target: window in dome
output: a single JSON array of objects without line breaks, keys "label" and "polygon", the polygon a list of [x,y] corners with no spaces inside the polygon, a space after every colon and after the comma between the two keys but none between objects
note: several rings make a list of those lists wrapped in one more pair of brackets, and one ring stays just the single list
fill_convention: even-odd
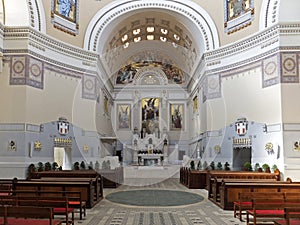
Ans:
[{"label": "window in dome", "polygon": [[166,37],[162,37],[161,35],[160,39],[162,42],[166,42],[167,40],[167,38]]},{"label": "window in dome", "polygon": [[178,41],[180,40],[180,37],[176,34],[173,35],[175,40]]},{"label": "window in dome", "polygon": [[134,42],[138,42],[141,41],[141,37],[139,36],[140,37],[135,37],[134,40]]},{"label": "window in dome", "polygon": [[122,42],[124,42],[128,40],[128,35],[126,33],[122,38]]},{"label": "window in dome", "polygon": [[154,40],[154,35],[147,35],[147,40]]},{"label": "window in dome", "polygon": [[153,27],[147,27],[147,32],[151,33],[154,32],[155,28]]},{"label": "window in dome", "polygon": [[135,29],[131,32],[133,32],[133,35],[138,35],[140,33],[141,29],[140,28],[136,28],[138,29]]},{"label": "window in dome", "polygon": [[161,28],[161,33],[165,35],[168,33],[168,30],[163,28]]}]

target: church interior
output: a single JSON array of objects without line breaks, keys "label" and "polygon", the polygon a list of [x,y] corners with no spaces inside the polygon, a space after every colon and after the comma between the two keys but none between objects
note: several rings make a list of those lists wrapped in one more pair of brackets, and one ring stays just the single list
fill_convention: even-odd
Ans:
[{"label": "church interior", "polygon": [[[300,2],[292,0],[216,0],[212,1],[190,0],[181,1],[167,0],[113,0],[1,0],[0,6],[0,178],[4,180],[13,179],[26,180],[30,166],[43,170],[49,165],[60,171],[91,169],[108,171],[122,168],[122,189],[149,187],[164,189],[163,181],[170,187],[180,190],[181,168],[186,167],[197,171],[218,170],[241,171],[256,171],[260,168],[269,167],[272,173],[280,171],[280,181],[290,179],[297,183],[300,179],[300,119],[299,115],[300,75]],[[79,220],[74,224],[120,224],[244,224],[232,216],[232,212],[224,211],[205,199],[205,209],[198,211],[191,204],[182,212],[172,207],[171,211],[165,206],[153,213],[145,206],[137,212],[133,209],[115,208],[105,202],[88,212],[96,216],[84,222]],[[203,190],[187,189],[204,196],[208,194]],[[216,211],[215,220],[207,215],[212,208]],[[104,188],[104,196],[117,190]],[[108,216],[105,206],[114,216]],[[222,216],[229,219],[220,220]]]}]

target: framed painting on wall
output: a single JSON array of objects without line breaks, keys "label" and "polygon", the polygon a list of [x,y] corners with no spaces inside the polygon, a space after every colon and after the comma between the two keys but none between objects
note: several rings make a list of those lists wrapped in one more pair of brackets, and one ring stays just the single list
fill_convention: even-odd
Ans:
[{"label": "framed painting on wall", "polygon": [[130,129],[131,119],[131,108],[130,104],[118,104],[117,107],[117,111],[118,115],[117,116],[118,120],[117,125],[119,129]]},{"label": "framed painting on wall", "polygon": [[73,35],[78,34],[79,23],[78,21],[79,9],[79,5],[78,0],[52,0],[51,14],[52,22],[54,25],[54,27],[64,31]]},{"label": "framed painting on wall", "polygon": [[170,130],[183,130],[184,128],[183,124],[184,118],[184,104],[170,104]]},{"label": "framed painting on wall", "polygon": [[228,34],[234,32],[247,26],[250,25],[254,18],[254,0],[224,0],[225,4],[225,20],[224,24],[225,30]]}]

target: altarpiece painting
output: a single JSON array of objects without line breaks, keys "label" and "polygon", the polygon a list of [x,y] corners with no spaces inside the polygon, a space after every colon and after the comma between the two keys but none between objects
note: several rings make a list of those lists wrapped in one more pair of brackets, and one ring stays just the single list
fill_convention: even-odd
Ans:
[{"label": "altarpiece painting", "polygon": [[129,104],[120,104],[118,105],[117,106],[118,114],[117,119],[118,117],[118,128],[121,129],[130,129],[131,119],[131,105]]},{"label": "altarpiece painting", "polygon": [[183,126],[184,110],[184,104],[170,104],[170,130],[183,130]]}]

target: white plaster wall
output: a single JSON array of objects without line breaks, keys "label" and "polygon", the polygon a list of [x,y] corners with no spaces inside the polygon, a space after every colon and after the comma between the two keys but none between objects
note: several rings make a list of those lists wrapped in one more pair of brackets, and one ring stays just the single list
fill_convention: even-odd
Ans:
[{"label": "white plaster wall", "polygon": [[5,25],[10,26],[29,26],[29,13],[26,0],[4,0],[5,10]]}]

